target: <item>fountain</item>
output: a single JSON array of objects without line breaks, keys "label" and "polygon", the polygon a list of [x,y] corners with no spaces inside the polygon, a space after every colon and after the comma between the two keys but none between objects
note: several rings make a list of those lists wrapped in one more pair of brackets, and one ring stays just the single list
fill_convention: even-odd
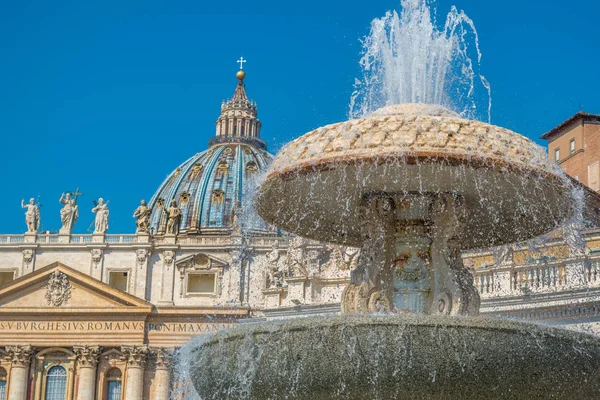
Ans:
[{"label": "fountain", "polygon": [[[260,216],[283,229],[311,239],[362,248],[359,264],[342,296],[342,316],[330,318],[311,318],[238,327],[205,338],[192,349],[191,377],[202,399],[241,398],[246,399],[386,399],[405,398],[426,399],[597,398],[600,394],[600,338],[521,322],[477,318],[480,300],[469,271],[462,265],[461,250],[501,245],[530,239],[555,229],[575,214],[576,201],[571,183],[540,147],[524,137],[506,129],[463,117],[443,106],[419,103],[387,104],[362,118],[318,128],[291,142],[276,156],[260,188],[257,203]],[[464,34],[448,21],[443,34],[422,26],[431,20],[424,0],[403,0],[403,15],[375,20],[365,56],[378,59],[378,54],[385,53],[377,73],[387,78],[377,81],[390,92],[380,98],[402,99],[389,93],[410,89],[412,101],[445,99],[444,91],[430,85],[434,76],[442,87],[447,81],[439,72],[456,70],[455,62],[464,63],[466,51],[448,51]],[[437,55],[415,68],[410,86],[390,84],[398,68],[403,79],[411,73],[397,59],[402,53],[387,51],[390,44],[403,40],[394,36],[398,31],[426,46],[418,47]],[[451,21],[473,25],[453,8]],[[402,49],[414,48],[412,43],[403,43]],[[387,32],[395,40],[381,40]]]}]

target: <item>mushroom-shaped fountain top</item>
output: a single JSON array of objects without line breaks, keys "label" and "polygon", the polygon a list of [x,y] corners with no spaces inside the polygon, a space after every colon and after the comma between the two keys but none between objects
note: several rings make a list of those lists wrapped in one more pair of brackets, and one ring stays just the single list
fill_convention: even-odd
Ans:
[{"label": "mushroom-shaped fountain top", "polygon": [[[463,249],[497,245],[525,240],[545,233],[555,228],[572,213],[573,201],[570,183],[541,148],[530,140],[509,130],[482,122],[464,119],[440,105],[402,104],[382,108],[365,118],[325,126],[308,133],[285,146],[273,162],[261,187],[258,204],[259,213],[266,220],[286,230],[312,239],[360,247],[364,240],[361,230],[361,205],[365,197],[375,193],[387,193],[396,200],[396,215],[399,221],[427,220],[431,210],[431,199],[438,194],[446,193],[459,198],[462,205],[461,223],[452,239]],[[403,201],[411,199],[412,207],[402,207]]]}]

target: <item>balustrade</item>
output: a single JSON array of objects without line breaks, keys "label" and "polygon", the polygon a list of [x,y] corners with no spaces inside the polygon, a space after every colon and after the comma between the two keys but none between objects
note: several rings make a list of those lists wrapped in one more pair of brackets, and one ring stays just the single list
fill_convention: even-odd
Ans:
[{"label": "balustrade", "polygon": [[544,266],[535,266],[513,271],[512,276],[512,286],[513,290],[522,290],[526,289],[533,290],[537,290],[547,288],[554,288],[566,286],[569,280],[568,277],[566,265],[549,265]]}]

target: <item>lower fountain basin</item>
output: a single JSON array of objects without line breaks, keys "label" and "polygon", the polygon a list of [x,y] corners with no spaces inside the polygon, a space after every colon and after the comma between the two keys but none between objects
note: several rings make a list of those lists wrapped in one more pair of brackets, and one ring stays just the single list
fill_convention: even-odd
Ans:
[{"label": "lower fountain basin", "polygon": [[310,318],[243,326],[221,331],[202,338],[191,351],[190,373],[194,386],[202,399],[312,399],[553,399],[600,399],[600,338],[585,334],[520,322],[490,319],[416,315],[397,316],[346,315],[330,318]]}]

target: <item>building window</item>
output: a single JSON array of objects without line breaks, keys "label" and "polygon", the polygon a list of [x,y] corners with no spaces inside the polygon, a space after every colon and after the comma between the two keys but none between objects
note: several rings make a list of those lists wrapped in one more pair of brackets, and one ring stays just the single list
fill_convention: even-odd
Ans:
[{"label": "building window", "polygon": [[560,149],[555,149],[555,161],[560,161]]},{"label": "building window", "polygon": [[65,400],[66,398],[67,373],[65,368],[61,366],[54,366],[47,371],[46,381],[45,400]]},{"label": "building window", "polygon": [[120,290],[126,292],[128,291],[128,281],[129,275],[128,271],[109,271],[109,286]]},{"label": "building window", "polygon": [[571,139],[570,144],[570,154],[576,153],[575,152],[575,139]]},{"label": "building window", "polygon": [[106,400],[121,400],[122,380],[122,376],[121,371],[117,368],[113,368],[107,372],[106,376],[107,382],[107,393]]},{"label": "building window", "polygon": [[7,373],[5,369],[0,367],[0,400],[6,400],[6,393],[7,377]]},{"label": "building window", "polygon": [[187,294],[214,294],[216,291],[216,273],[189,273],[187,277]]},{"label": "building window", "polygon": [[4,285],[13,280],[14,280],[14,271],[0,271],[0,286]]}]

